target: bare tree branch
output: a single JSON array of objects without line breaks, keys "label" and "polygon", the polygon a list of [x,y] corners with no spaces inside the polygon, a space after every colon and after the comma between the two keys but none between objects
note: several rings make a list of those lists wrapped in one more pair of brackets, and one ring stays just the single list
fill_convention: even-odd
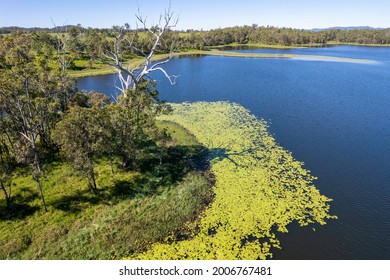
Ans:
[{"label": "bare tree branch", "polygon": [[[161,46],[161,41],[165,34],[172,28],[176,27],[179,18],[174,18],[174,14],[171,9],[171,2],[169,2],[169,6],[160,17],[158,26],[147,27],[147,18],[142,15],[139,5],[135,16],[137,21],[136,26],[137,30],[131,30],[128,24],[123,27],[117,27],[113,36],[113,41],[111,49],[104,49],[99,57],[94,58],[116,69],[121,86],[114,86],[121,90],[125,98],[129,89],[136,90],[140,82],[145,79],[150,79],[149,75],[152,71],[161,71],[171,84],[175,84],[178,76],[168,74],[166,70],[162,66],[171,60],[174,49],[174,43],[171,44],[168,58],[158,62],[152,63],[153,58],[158,50]],[[145,51],[143,47],[137,46],[138,24],[140,24],[147,33],[151,34],[153,42],[150,50]],[[134,68],[130,70],[130,65],[125,66],[125,55],[134,52],[144,57],[144,61],[140,63]]]}]

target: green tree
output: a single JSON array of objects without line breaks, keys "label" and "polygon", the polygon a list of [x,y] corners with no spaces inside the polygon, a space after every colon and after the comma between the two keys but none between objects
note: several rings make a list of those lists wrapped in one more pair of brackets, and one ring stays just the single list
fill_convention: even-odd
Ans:
[{"label": "green tree", "polygon": [[138,86],[136,91],[132,89],[127,90],[126,97],[121,96],[117,105],[113,103],[105,107],[106,114],[109,118],[111,130],[111,135],[110,144],[106,145],[113,151],[122,158],[122,167],[134,170],[137,168],[138,155],[149,142],[152,134],[156,130],[155,121],[156,115],[167,109],[165,105],[159,101],[155,82],[144,80]]},{"label": "green tree", "polygon": [[39,189],[45,210],[47,211],[40,178],[41,176],[41,145],[39,145],[40,132],[43,132],[45,127],[45,120],[49,114],[48,106],[50,103],[45,100],[45,91],[41,88],[46,86],[40,78],[38,73],[42,71],[41,65],[36,66],[34,63],[33,55],[28,45],[31,41],[25,36],[18,36],[5,39],[4,44],[8,51],[5,55],[5,63],[8,69],[0,73],[0,79],[2,86],[0,90],[0,109],[4,116],[12,120],[15,128],[18,133],[17,146],[17,160],[24,163],[27,163],[30,167],[33,178],[36,182]]},{"label": "green tree", "polygon": [[96,174],[94,170],[94,167],[96,159],[104,150],[104,140],[110,136],[106,135],[110,130],[102,125],[101,115],[101,110],[96,108],[84,108],[76,106],[71,108],[62,121],[57,124],[53,134],[55,141],[60,145],[62,154],[70,162],[72,166],[88,179],[89,185],[94,192],[96,192],[98,188],[96,182]]},{"label": "green tree", "polygon": [[[50,54],[38,54],[35,49],[37,42],[32,36],[20,34],[12,34],[2,40],[0,48],[0,59],[4,68],[0,73],[0,110],[2,119],[6,119],[13,131],[8,135],[12,135],[13,151],[17,161],[29,166],[32,176],[38,187],[44,209],[47,210],[41,180],[43,173],[43,165],[47,159],[49,154],[54,155],[55,147],[51,138],[51,131],[65,109],[63,101],[63,86],[61,78],[50,66],[52,63]],[[46,59],[41,59],[43,55]]]},{"label": "green tree", "polygon": [[0,188],[4,195],[6,202],[7,208],[9,211],[11,207],[12,197],[11,198],[12,193],[11,191],[12,185],[12,173],[15,165],[15,161],[11,151],[10,146],[9,140],[6,135],[4,130],[0,128]]}]

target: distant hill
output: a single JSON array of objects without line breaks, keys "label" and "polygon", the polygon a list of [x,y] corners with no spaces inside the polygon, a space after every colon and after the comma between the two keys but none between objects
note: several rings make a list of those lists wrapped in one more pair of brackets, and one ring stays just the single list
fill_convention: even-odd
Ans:
[{"label": "distant hill", "polygon": [[310,30],[315,32],[329,30],[382,30],[386,28],[376,28],[368,26],[349,26],[345,27],[339,26],[335,26],[337,27],[319,28],[310,29]]},{"label": "distant hill", "polygon": [[65,30],[69,29],[72,27],[76,27],[76,25],[68,25],[64,26],[59,26],[51,28],[31,27],[26,28],[26,27],[11,26],[7,27],[0,27],[0,34],[6,34],[14,32],[17,32],[26,33],[38,31],[53,32],[65,32]]}]

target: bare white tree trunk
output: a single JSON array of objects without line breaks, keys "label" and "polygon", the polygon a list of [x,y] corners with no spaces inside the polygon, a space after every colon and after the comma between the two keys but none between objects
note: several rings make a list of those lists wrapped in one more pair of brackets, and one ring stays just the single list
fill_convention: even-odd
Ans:
[{"label": "bare white tree trunk", "polygon": [[[164,60],[152,62],[152,59],[156,52],[160,44],[162,37],[172,28],[176,27],[179,18],[174,18],[174,14],[171,10],[171,6],[169,3],[169,7],[160,18],[158,27],[148,28],[146,22],[146,18],[143,18],[139,11],[136,17],[138,21],[143,27],[143,29],[150,33],[154,39],[152,48],[148,54],[139,48],[134,43],[136,33],[131,37],[126,36],[125,32],[128,28],[122,27],[118,30],[118,35],[115,37],[112,50],[107,50],[103,51],[102,56],[105,60],[97,58],[102,62],[114,67],[117,71],[120,84],[117,88],[121,91],[124,97],[127,97],[127,90],[131,89],[135,92],[139,84],[143,79],[147,78],[149,74],[155,71],[159,71],[162,72],[172,85],[176,83],[177,76],[168,74],[163,65],[170,61],[175,48],[171,47],[168,57]],[[123,64],[123,54],[124,48],[135,51],[145,57],[145,60],[133,69],[131,69]]]}]

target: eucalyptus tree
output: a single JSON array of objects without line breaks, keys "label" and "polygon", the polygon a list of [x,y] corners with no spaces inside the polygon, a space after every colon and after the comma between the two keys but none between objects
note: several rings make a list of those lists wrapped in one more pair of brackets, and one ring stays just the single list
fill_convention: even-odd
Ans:
[{"label": "eucalyptus tree", "polygon": [[55,141],[60,145],[62,153],[72,166],[88,179],[89,186],[95,193],[98,189],[96,179],[96,175],[94,167],[97,157],[102,154],[105,149],[104,144],[107,144],[104,140],[110,137],[108,134],[111,130],[103,125],[104,116],[102,116],[102,110],[96,107],[92,108],[85,108],[77,106],[73,106],[61,121],[57,124],[53,134]]},{"label": "eucalyptus tree", "polygon": [[47,210],[43,192],[42,180],[43,168],[47,153],[53,153],[54,146],[51,137],[51,131],[56,123],[60,118],[61,113],[64,109],[62,95],[61,93],[63,89],[61,79],[58,75],[51,67],[53,63],[50,59],[51,55],[46,55],[46,59],[41,59],[42,54],[38,54],[36,50],[33,49],[34,43],[32,36],[20,34],[12,34],[2,39],[0,48],[1,50],[0,56],[3,64],[3,68],[0,72],[0,111],[3,119],[7,119],[13,131],[12,135],[13,149],[16,160],[29,166],[32,176],[38,187],[44,209]]},{"label": "eucalyptus tree", "polygon": [[11,146],[12,148],[12,142],[10,142],[10,138],[7,136],[6,127],[4,127],[5,121],[4,123],[1,114],[0,117],[0,174],[0,188],[4,195],[6,202],[7,209],[10,210],[11,206],[12,196],[12,173],[14,169],[15,165],[15,160],[12,151]]},{"label": "eucalyptus tree", "polygon": [[152,81],[145,80],[138,85],[137,91],[130,89],[126,91],[126,97],[121,96],[118,103],[112,103],[104,107],[111,131],[111,139],[109,139],[106,147],[122,158],[122,168],[129,168],[133,170],[137,168],[138,155],[147,144],[151,137],[152,132],[156,129],[154,117],[166,109],[165,103],[160,102],[157,97],[158,93],[155,88],[156,84]]},{"label": "eucalyptus tree", "polygon": [[[172,28],[176,27],[178,19],[171,10],[171,4],[160,17],[159,24],[148,28],[146,18],[142,16],[140,12],[136,16],[138,24],[136,29],[131,30],[129,24],[119,27],[115,27],[111,34],[111,38],[101,43],[101,49],[99,53],[95,55],[92,53],[93,57],[111,66],[116,69],[120,83],[118,87],[121,91],[123,96],[126,98],[130,89],[137,93],[138,86],[146,79],[150,79],[150,74],[157,71],[162,73],[169,80],[171,84],[175,84],[177,76],[168,74],[162,66],[171,60],[175,47],[173,43],[169,44],[168,58],[154,62],[152,61],[157,52],[162,50],[162,43],[164,36],[167,36]],[[126,62],[126,55],[133,53],[144,58],[141,62],[132,69]],[[145,44],[139,44],[146,39],[150,46],[145,48]],[[142,28],[137,28],[139,23]],[[142,30],[142,34],[138,33]]]},{"label": "eucalyptus tree", "polygon": [[[96,45],[90,44],[90,39],[86,38],[88,52],[93,58],[111,66],[116,69],[120,83],[117,87],[122,92],[116,104],[109,105],[104,110],[108,112],[112,134],[111,142],[106,145],[110,152],[114,152],[122,158],[122,168],[136,169],[138,155],[149,138],[148,132],[154,127],[156,113],[161,109],[161,103],[157,97],[158,93],[155,88],[155,84],[150,74],[154,72],[160,72],[169,80],[171,84],[175,84],[177,76],[171,75],[164,69],[164,65],[171,60],[175,46],[175,35],[170,31],[177,25],[178,19],[171,10],[170,4],[168,8],[160,17],[158,25],[148,27],[146,19],[138,10],[137,21],[137,28],[132,30],[128,24],[120,27],[114,27],[110,34],[110,38],[98,36]],[[167,57],[155,62],[155,56],[160,52],[168,52]],[[139,64],[132,68],[128,65],[128,60],[136,57]],[[89,34],[95,34],[91,30]]]},{"label": "eucalyptus tree", "polygon": [[53,20],[52,22],[54,26],[57,31],[54,36],[55,40],[54,49],[55,47],[55,54],[57,61],[56,75],[59,79],[59,88],[60,90],[58,96],[61,101],[61,108],[64,112],[68,108],[70,100],[76,92],[76,86],[75,80],[68,76],[68,70],[72,70],[76,69],[75,60],[80,57],[83,52],[83,46],[81,42],[83,28],[79,25],[68,28],[67,26],[61,27],[57,27]]}]

